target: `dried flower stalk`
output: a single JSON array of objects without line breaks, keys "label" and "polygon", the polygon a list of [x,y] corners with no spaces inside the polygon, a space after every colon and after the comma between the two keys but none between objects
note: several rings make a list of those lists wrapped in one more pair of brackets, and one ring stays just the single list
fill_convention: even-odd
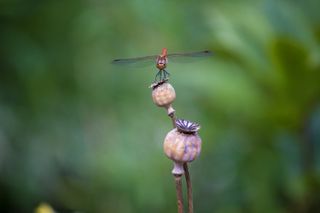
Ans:
[{"label": "dried flower stalk", "polygon": [[181,178],[184,173],[187,187],[188,207],[188,213],[193,213],[193,204],[192,187],[191,180],[187,163],[192,161],[200,154],[201,146],[201,140],[197,133],[200,128],[199,124],[185,120],[176,118],[175,111],[172,106],[172,104],[176,97],[175,91],[173,87],[168,83],[168,79],[166,79],[161,81],[153,83],[150,87],[152,88],[152,97],[153,101],[157,106],[166,108],[168,116],[171,118],[172,124],[174,129],[169,132],[166,137],[164,144],[164,150],[167,156],[174,161],[174,169],[171,171],[174,176],[176,187],[177,203],[178,213],[183,213],[183,207],[182,184]]}]

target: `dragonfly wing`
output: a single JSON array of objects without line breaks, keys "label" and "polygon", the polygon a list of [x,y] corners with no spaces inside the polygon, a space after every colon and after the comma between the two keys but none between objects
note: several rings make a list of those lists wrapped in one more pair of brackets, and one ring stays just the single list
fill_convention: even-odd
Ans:
[{"label": "dragonfly wing", "polygon": [[169,62],[179,62],[177,63],[193,62],[193,61],[208,57],[212,56],[213,55],[212,51],[206,50],[204,51],[193,52],[185,53],[178,53],[168,54]]},{"label": "dragonfly wing", "polygon": [[152,56],[148,56],[132,58],[122,59],[116,59],[111,62],[112,64],[121,65],[129,64],[133,64],[141,62],[146,62],[150,61],[149,62],[153,60],[155,63],[155,60],[157,56],[158,55],[154,55]]},{"label": "dragonfly wing", "polygon": [[213,55],[213,52],[208,50],[204,50],[206,51],[191,52],[187,53],[176,53],[168,54],[168,57],[172,58],[177,57],[208,57]]}]

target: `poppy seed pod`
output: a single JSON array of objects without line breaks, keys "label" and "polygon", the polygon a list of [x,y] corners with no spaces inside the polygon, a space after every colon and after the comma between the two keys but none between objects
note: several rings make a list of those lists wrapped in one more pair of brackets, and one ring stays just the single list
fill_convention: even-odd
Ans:
[{"label": "poppy seed pod", "polygon": [[168,115],[169,115],[175,112],[171,105],[175,99],[176,98],[176,94],[174,89],[171,84],[168,83],[167,80],[162,80],[164,81],[161,81],[151,85],[152,89],[152,97],[153,101],[157,106],[161,107],[165,107],[167,110]]},{"label": "poppy seed pod", "polygon": [[201,128],[198,124],[188,121],[181,119],[176,119],[176,128],[170,131],[167,135],[164,141],[164,146],[163,144],[164,151],[167,157],[174,161],[174,168],[172,171],[173,174],[184,174],[183,165],[184,163],[193,161],[200,154],[201,148],[201,139],[197,132]]}]

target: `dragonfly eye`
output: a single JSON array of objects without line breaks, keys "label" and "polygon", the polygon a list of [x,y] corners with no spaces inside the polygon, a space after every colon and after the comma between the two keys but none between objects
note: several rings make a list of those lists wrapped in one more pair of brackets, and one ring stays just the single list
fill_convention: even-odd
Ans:
[{"label": "dragonfly eye", "polygon": [[159,61],[158,59],[158,64],[166,64],[166,60],[162,59],[160,59]]}]

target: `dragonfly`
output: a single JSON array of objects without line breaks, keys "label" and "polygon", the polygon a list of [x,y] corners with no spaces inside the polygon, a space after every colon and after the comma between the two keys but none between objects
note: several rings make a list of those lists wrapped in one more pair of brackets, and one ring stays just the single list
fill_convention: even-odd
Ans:
[{"label": "dragonfly", "polygon": [[158,71],[155,77],[155,82],[159,82],[167,80],[170,75],[170,74],[166,69],[168,63],[168,59],[179,58],[184,58],[188,59],[202,57],[207,57],[212,55],[213,53],[209,50],[199,51],[195,52],[177,53],[172,53],[168,54],[167,48],[163,48],[161,54],[159,55],[152,55],[132,58],[116,59],[111,62],[114,64],[134,64],[147,61],[154,60]]}]

